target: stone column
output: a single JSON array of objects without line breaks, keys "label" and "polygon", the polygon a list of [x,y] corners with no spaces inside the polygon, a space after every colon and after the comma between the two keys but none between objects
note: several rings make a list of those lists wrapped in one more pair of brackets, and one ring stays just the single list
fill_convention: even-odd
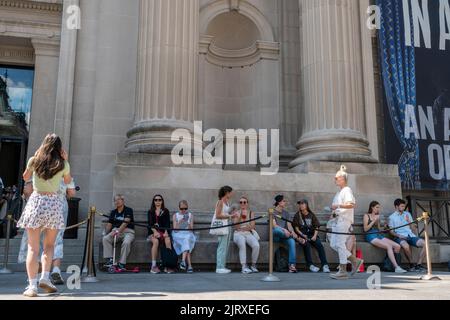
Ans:
[{"label": "stone column", "polygon": [[174,144],[171,140],[171,134],[175,129],[182,128],[193,131],[193,122],[197,116],[198,49],[199,37],[199,0],[154,0],[150,1],[140,0],[139,42],[138,49],[138,70],[136,110],[134,127],[128,133],[127,151],[165,154],[170,153]]},{"label": "stone column", "polygon": [[315,160],[355,162],[373,162],[366,133],[364,87],[362,58],[360,5],[359,0],[299,0],[301,8],[302,32],[301,59],[301,76],[303,95],[302,135],[297,145],[297,157],[290,165],[291,169],[309,160]]},{"label": "stone column", "polygon": [[44,137],[49,133],[54,132],[54,121],[55,117],[57,84],[59,63],[60,43],[59,39],[33,38],[31,41],[35,51],[35,71],[33,89],[32,106],[28,149],[28,156],[33,155],[41,143]]},{"label": "stone column", "polygon": [[67,0],[63,2],[63,14],[61,30],[61,41],[59,66],[58,83],[56,101],[55,123],[54,125],[56,134],[60,136],[67,151],[70,155],[70,142],[72,122],[73,95],[74,93],[75,67],[77,39],[77,29],[71,25],[69,30],[67,22],[69,18],[74,12],[72,11],[68,12],[68,8],[75,7],[79,8],[79,0]]}]

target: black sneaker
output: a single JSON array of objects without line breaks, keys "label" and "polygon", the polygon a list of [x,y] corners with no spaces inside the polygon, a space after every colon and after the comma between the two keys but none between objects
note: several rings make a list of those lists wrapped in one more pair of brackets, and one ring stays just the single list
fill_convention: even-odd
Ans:
[{"label": "black sneaker", "polygon": [[415,267],[415,271],[420,273],[428,271],[427,270],[427,269],[421,265],[416,265]]},{"label": "black sneaker", "polygon": [[61,275],[61,274],[54,272],[56,273],[52,273],[50,277],[51,281],[53,284],[54,285],[64,285],[64,281]]}]

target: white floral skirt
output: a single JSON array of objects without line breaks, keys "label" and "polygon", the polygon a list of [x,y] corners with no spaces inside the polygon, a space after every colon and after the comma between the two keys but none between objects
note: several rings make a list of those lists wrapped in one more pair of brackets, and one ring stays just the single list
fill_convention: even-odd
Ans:
[{"label": "white floral skirt", "polygon": [[20,219],[17,225],[19,228],[28,229],[55,229],[60,230],[65,228],[65,223],[63,215],[64,205],[60,196],[56,194],[46,195],[42,195],[36,192],[34,192],[29,199]]}]

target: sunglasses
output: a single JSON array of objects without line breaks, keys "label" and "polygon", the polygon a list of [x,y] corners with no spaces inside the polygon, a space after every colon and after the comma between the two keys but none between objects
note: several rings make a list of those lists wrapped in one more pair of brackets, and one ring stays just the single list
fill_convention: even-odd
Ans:
[{"label": "sunglasses", "polygon": [[181,211],[185,211],[189,209],[187,208],[180,208]]},{"label": "sunglasses", "polygon": [[249,202],[245,201],[240,201],[240,204],[247,204]]},{"label": "sunglasses", "polygon": [[162,202],[162,199],[154,199],[154,202]]}]

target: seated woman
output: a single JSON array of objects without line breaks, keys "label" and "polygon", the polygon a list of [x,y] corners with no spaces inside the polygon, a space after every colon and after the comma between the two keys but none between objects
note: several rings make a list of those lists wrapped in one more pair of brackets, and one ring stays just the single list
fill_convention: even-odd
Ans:
[{"label": "seated woman", "polygon": [[[148,241],[152,242],[152,246],[151,253],[152,259],[151,274],[157,274],[161,273],[161,272],[157,265],[157,260],[160,243],[164,244],[167,248],[171,249],[171,241],[170,236],[167,230],[170,226],[170,214],[169,210],[165,208],[164,198],[160,195],[155,195],[152,201],[151,209],[148,212],[148,225],[150,226],[149,231]],[[168,269],[164,271],[167,273],[174,273],[174,269]]]},{"label": "seated woman", "polygon": [[383,233],[377,233],[383,230],[380,225],[380,217],[381,207],[379,203],[374,200],[370,205],[368,213],[364,215],[363,224],[364,222],[364,232],[366,232],[366,241],[376,247],[386,250],[389,258],[395,268],[395,273],[406,273],[406,271],[399,266],[396,259],[396,255],[400,255],[401,246],[395,242],[387,238]]},{"label": "seated woman", "polygon": [[[256,225],[255,221],[254,221],[241,224],[234,227],[235,229],[233,239],[234,243],[238,246],[239,250],[239,254],[240,262],[242,266],[242,273],[246,274],[259,272],[256,266],[259,255],[260,248],[259,241],[259,237],[256,232]],[[255,218],[254,212],[249,209],[249,200],[245,197],[241,197],[240,202],[240,209],[237,216],[233,218],[233,224],[240,223],[250,220]],[[252,264],[250,268],[247,265],[246,248],[247,243],[251,247],[252,251]]]},{"label": "seated woman", "polygon": [[317,229],[320,228],[320,223],[315,214],[311,211],[307,200],[302,200],[297,203],[299,207],[299,211],[295,215],[292,226],[299,237],[309,240],[302,246],[303,248],[308,268],[312,272],[320,272],[319,268],[312,263],[311,246],[313,246],[318,252],[323,272],[328,273],[330,272],[324,248],[320,239]]},{"label": "seated woman", "polygon": [[[194,248],[196,239],[194,233],[191,231],[173,231],[172,234],[173,242],[173,246],[177,254],[178,255],[182,255],[182,261],[180,265],[180,269],[189,273],[193,273],[193,270],[191,262],[191,254]],[[188,211],[188,203],[185,199],[179,202],[179,211],[173,215],[173,225],[174,229],[179,229],[192,230],[194,225],[194,218],[191,212]]]}]

